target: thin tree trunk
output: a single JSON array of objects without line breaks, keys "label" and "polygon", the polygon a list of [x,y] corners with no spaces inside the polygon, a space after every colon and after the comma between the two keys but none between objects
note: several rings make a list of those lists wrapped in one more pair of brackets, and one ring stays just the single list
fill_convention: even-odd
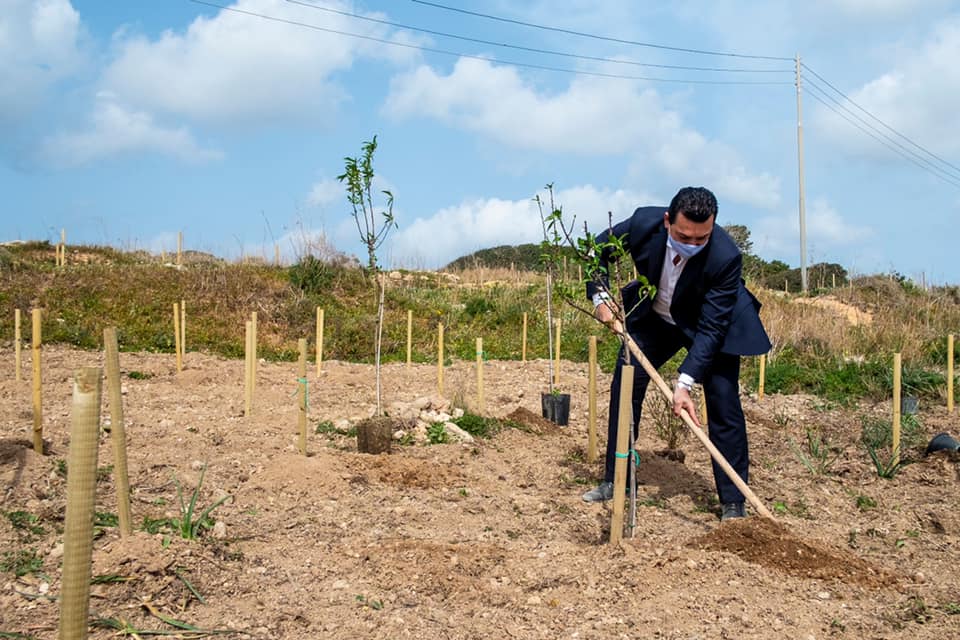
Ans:
[{"label": "thin tree trunk", "polygon": [[376,417],[382,416],[381,405],[381,353],[385,290],[382,273],[376,273],[376,279],[378,294],[378,308],[376,328],[375,353],[376,385]]}]

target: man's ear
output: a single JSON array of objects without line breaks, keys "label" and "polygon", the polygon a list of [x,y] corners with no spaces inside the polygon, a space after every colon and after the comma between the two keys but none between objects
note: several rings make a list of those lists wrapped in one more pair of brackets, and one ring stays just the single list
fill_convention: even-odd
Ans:
[{"label": "man's ear", "polygon": [[664,227],[669,230],[670,223],[669,222],[669,212],[665,210],[664,215]]}]

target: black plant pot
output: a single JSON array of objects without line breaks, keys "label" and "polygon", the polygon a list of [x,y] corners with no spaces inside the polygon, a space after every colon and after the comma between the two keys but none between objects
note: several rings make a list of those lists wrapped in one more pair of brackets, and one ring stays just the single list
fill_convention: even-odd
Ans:
[{"label": "black plant pot", "polygon": [[570,408],[571,394],[541,393],[541,399],[542,413],[543,417],[560,426],[565,426],[568,424]]},{"label": "black plant pot", "polygon": [[944,450],[953,451],[960,451],[960,443],[949,435],[950,434],[944,432],[938,434],[931,440],[926,449],[925,455],[928,455],[936,451]]}]

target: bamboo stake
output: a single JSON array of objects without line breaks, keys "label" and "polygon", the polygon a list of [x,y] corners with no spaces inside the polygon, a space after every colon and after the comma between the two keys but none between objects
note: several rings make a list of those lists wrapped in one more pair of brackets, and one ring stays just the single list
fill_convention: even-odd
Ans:
[{"label": "bamboo stake", "polygon": [[181,299],[180,306],[181,321],[180,328],[181,341],[180,348],[181,358],[185,358],[185,354],[187,350],[186,345],[186,322],[185,299]]},{"label": "bamboo stake", "polygon": [[252,410],[253,389],[252,380],[253,375],[252,366],[252,321],[248,320],[245,323],[245,347],[244,351],[245,355],[244,372],[244,416],[249,417]]},{"label": "bamboo stake", "polygon": [[758,396],[757,398],[758,402],[763,399],[765,383],[766,353],[759,356],[759,369],[758,392]]},{"label": "bamboo stake", "polygon": [[306,364],[307,342],[305,338],[298,339],[299,358],[298,369],[298,381],[299,385],[298,396],[299,417],[298,422],[299,444],[299,448],[301,455],[306,455],[307,419],[308,406],[306,368]]},{"label": "bamboo stake", "polygon": [[560,383],[560,355],[561,333],[561,318],[558,316],[556,320],[555,343],[555,355],[554,378],[553,384],[557,387]]},{"label": "bamboo stake", "polygon": [[179,230],[178,234],[177,247],[177,267],[182,267],[182,256],[183,236],[183,232]]},{"label": "bamboo stake", "polygon": [[634,365],[623,365],[621,369],[621,379],[618,412],[618,427],[614,476],[613,501],[613,511],[610,534],[609,544],[617,544],[621,541],[623,534],[624,512],[624,502],[623,498],[626,486],[629,438],[632,428],[632,400],[634,373]]},{"label": "bamboo stake", "polygon": [[[752,505],[759,515],[772,520],[773,516],[709,439],[706,433],[694,423],[687,411],[681,411],[681,419],[695,436],[708,451],[713,459]],[[668,400],[672,402],[673,392],[630,336],[621,333],[630,352],[641,365],[655,384]]]},{"label": "bamboo stake", "polygon": [[15,346],[15,378],[16,382],[20,382],[22,379],[22,374],[21,370],[22,366],[22,347],[21,310],[17,307],[14,314],[14,330],[15,336],[14,340]]},{"label": "bamboo stake", "polygon": [[893,364],[893,405],[892,428],[892,464],[897,465],[900,461],[901,412],[901,385],[902,359],[900,353],[895,353]]},{"label": "bamboo stake", "polygon": [[99,411],[101,400],[101,370],[97,368],[85,368],[77,371],[74,376],[67,486],[67,498],[64,535],[64,549],[61,586],[59,638],[64,639],[83,639],[87,637],[91,575],[93,534],[93,519],[95,502],[99,421]]},{"label": "bamboo stake", "polygon": [[705,390],[701,386],[700,393],[699,402],[702,419],[702,424],[708,424],[708,414],[707,410]]},{"label": "bamboo stake", "polygon": [[175,349],[176,369],[177,373],[182,372],[181,334],[180,315],[180,310],[179,303],[173,303],[173,309],[175,341]]},{"label": "bamboo stake", "polygon": [[954,334],[949,334],[947,344],[947,409],[948,413],[952,413],[954,408]]},{"label": "bamboo stake", "polygon": [[406,367],[409,371],[411,367],[412,355],[412,310],[408,310],[407,317],[407,338],[406,361]]},{"label": "bamboo stake", "polygon": [[527,312],[523,312],[522,339],[522,363],[526,363],[527,349],[527,338],[528,316]]},{"label": "bamboo stake", "polygon": [[325,326],[324,310],[318,306],[316,309],[316,360],[317,376],[320,376],[322,369],[323,354],[324,332]]},{"label": "bamboo stake", "polygon": [[483,371],[483,342],[482,338],[477,338],[476,341],[477,395],[477,413],[482,413],[484,406],[484,394]]},{"label": "bamboo stake", "polygon": [[32,335],[31,348],[32,352],[33,410],[33,440],[34,452],[43,455],[42,412],[41,371],[41,310],[34,308],[32,312]]},{"label": "bamboo stake", "polygon": [[280,255],[280,248],[278,243],[275,243],[274,250],[274,262],[276,266],[280,266],[281,262]]},{"label": "bamboo stake", "polygon": [[104,328],[105,363],[111,418],[111,436],[114,461],[114,475],[116,484],[119,526],[121,535],[125,537],[132,535],[132,525],[129,495],[129,484],[126,449],[125,423],[120,376],[117,333],[115,327]]},{"label": "bamboo stake", "polygon": [[438,378],[438,391],[441,396],[443,394],[444,380],[444,325],[440,322],[438,325],[438,369],[437,374]]},{"label": "bamboo stake", "polygon": [[251,364],[252,368],[251,385],[251,389],[255,391],[257,377],[258,363],[258,315],[256,311],[251,312],[251,345],[252,359]]},{"label": "bamboo stake", "polygon": [[595,463],[597,459],[597,428],[596,424],[597,418],[597,336],[590,336],[588,344],[588,365],[589,369],[588,376],[588,440],[587,459],[588,463]]}]

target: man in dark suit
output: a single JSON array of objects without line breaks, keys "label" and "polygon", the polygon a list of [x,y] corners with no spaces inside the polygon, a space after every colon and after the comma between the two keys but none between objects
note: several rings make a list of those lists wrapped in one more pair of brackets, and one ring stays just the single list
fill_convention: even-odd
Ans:
[{"label": "man in dark suit", "polygon": [[[597,236],[598,243],[605,243],[611,234],[621,239],[638,272],[658,288],[654,297],[637,303],[636,290],[628,286],[623,291],[626,329],[656,369],[684,347],[688,353],[679,368],[679,378],[673,396],[673,410],[676,415],[684,408],[699,427],[700,423],[690,393],[693,383],[702,382],[705,391],[710,439],[746,483],[749,463],[745,421],[739,397],[740,356],[766,353],[771,345],[759,318],[760,303],[745,287],[741,276],[742,256],[736,244],[722,228],[716,225],[717,200],[709,190],[701,187],[685,187],[678,192],[668,207],[640,207],[629,218]],[[612,379],[604,482],[582,496],[587,503],[612,499],[616,449],[621,368],[626,357],[622,349]],[[713,471],[721,506],[721,519],[745,517],[744,495],[714,462]],[[587,295],[594,303],[596,317],[607,324],[615,320],[604,277],[604,283],[588,282]],[[638,366],[635,373],[632,399],[635,438],[643,400],[650,377]],[[608,265],[612,255],[605,249],[600,263]]]}]

